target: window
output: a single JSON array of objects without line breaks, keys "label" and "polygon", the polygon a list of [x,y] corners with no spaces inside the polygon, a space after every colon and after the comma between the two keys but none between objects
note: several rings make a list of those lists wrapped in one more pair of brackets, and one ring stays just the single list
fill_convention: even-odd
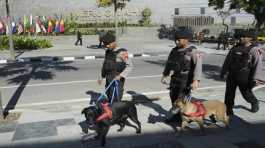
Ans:
[{"label": "window", "polygon": [[231,25],[236,25],[236,17],[231,17]]},{"label": "window", "polygon": [[179,15],[179,8],[175,8],[175,15]]},{"label": "window", "polygon": [[205,14],[205,7],[201,7],[200,10],[200,14],[203,15]]},{"label": "window", "polygon": [[240,13],[240,9],[238,7],[236,10],[236,13]]}]

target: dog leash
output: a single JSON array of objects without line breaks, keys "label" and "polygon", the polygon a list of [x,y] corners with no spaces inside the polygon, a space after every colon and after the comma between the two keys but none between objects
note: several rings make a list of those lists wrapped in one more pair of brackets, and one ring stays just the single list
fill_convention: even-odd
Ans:
[{"label": "dog leash", "polygon": [[115,82],[115,84],[112,95],[111,102],[110,103],[112,104],[114,99],[115,91],[116,93],[116,97],[120,96],[119,95],[118,89],[119,87],[118,86],[119,84],[117,80],[113,81]]},{"label": "dog leash", "polygon": [[112,94],[111,103],[112,105],[114,98],[115,92],[116,92],[117,97],[118,95],[118,81],[114,79],[115,80],[112,80],[105,90],[104,90],[98,98],[97,101],[98,102],[103,99],[103,95],[104,97],[106,93],[112,85],[114,83],[115,83],[113,91],[114,93]]}]

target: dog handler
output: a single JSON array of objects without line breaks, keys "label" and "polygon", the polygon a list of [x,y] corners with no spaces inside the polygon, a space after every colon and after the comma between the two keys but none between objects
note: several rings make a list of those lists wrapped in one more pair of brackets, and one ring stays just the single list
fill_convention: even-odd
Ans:
[{"label": "dog handler", "polygon": [[117,80],[118,82],[118,97],[117,95],[114,91],[114,90],[116,83],[112,83],[111,87],[108,89],[106,93],[110,104],[111,100],[113,93],[114,93],[113,102],[121,101],[123,94],[124,88],[125,78],[132,69],[133,66],[131,60],[130,60],[128,55],[129,55],[127,50],[123,48],[117,48],[116,39],[115,35],[111,34],[113,33],[108,32],[102,39],[103,43],[107,49],[106,49],[105,53],[105,57],[101,71],[101,74],[99,79],[98,82],[100,85],[102,82],[103,78],[106,78],[106,83],[105,87],[106,89],[113,80]]},{"label": "dog handler", "polygon": [[253,43],[252,42],[255,37],[255,32],[248,30],[246,30],[241,33],[240,43],[232,48],[228,54],[223,65],[221,73],[221,78],[224,78],[227,74],[226,83],[225,102],[227,109],[227,115],[233,115],[233,109],[236,89],[238,85],[244,99],[251,104],[251,112],[256,113],[259,109],[259,103],[257,99],[252,92],[252,88],[260,83],[260,80],[262,80],[262,50]]},{"label": "dog handler", "polygon": [[[165,67],[161,81],[162,84],[167,84],[166,80],[168,76],[172,73],[170,83],[170,97],[173,108],[173,103],[179,98],[183,97],[187,97],[190,93],[190,89],[195,90],[198,88],[201,79],[202,69],[202,58],[200,53],[195,46],[190,45],[189,40],[192,39],[192,34],[189,30],[186,30],[182,31],[176,32],[175,40],[177,44],[177,46],[171,50]],[[171,117],[166,120],[166,122],[173,122],[174,120],[178,120],[178,122],[181,122],[180,117],[180,113],[178,113],[178,114]]]}]

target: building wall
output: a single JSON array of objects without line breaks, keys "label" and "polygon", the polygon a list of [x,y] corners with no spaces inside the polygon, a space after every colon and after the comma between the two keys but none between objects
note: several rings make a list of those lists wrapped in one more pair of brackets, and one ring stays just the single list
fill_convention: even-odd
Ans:
[{"label": "building wall", "polygon": [[[209,15],[215,17],[215,23],[221,23],[221,20],[213,9],[208,7],[208,0],[195,0],[197,1],[191,0],[131,0],[128,4],[126,9],[135,10],[140,14],[142,10],[146,7],[150,8],[153,12],[152,17],[152,22],[158,24],[173,24],[173,20],[175,8],[179,8],[180,15],[200,15],[200,8],[205,6],[205,15]],[[29,14],[38,15],[49,15],[53,16],[55,14],[62,14],[67,15],[73,13],[94,9],[98,9],[96,5],[96,0],[9,0],[11,10],[11,14],[16,17],[20,17],[24,15],[31,15]],[[230,24],[231,17],[236,17],[236,22],[242,24],[251,24],[254,20],[253,16],[242,12],[239,14],[235,14],[227,18],[226,23]],[[5,9],[5,1],[1,0],[0,3],[0,16],[6,16]],[[136,16],[135,19],[139,19]]]}]

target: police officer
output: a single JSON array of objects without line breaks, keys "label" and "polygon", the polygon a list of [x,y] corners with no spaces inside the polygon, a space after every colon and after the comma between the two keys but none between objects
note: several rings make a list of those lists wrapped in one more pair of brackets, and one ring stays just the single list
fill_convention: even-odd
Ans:
[{"label": "police officer", "polygon": [[[124,88],[125,78],[132,69],[132,63],[130,59],[129,60],[128,52],[126,49],[122,48],[117,48],[116,39],[115,35],[114,35],[110,32],[109,32],[102,38],[103,43],[106,48],[105,54],[105,58],[103,64],[100,77],[98,81],[99,84],[101,84],[103,79],[106,78],[106,83],[105,87],[108,87],[111,82],[115,79],[118,83],[118,96],[116,96],[117,94],[115,93],[113,102],[117,101],[121,101],[123,94]],[[110,98],[112,98],[112,94],[114,89],[115,83],[113,83],[106,93],[108,97],[109,101],[111,101]]]},{"label": "police officer", "polygon": [[[161,81],[162,84],[167,84],[166,80],[168,76],[172,73],[170,81],[170,97],[172,106],[173,108],[173,104],[177,99],[185,97],[189,94],[191,89],[195,90],[198,88],[201,77],[202,69],[202,60],[201,55],[195,46],[190,45],[189,40],[192,39],[192,35],[191,31],[187,30],[183,30],[185,31],[176,32],[176,35],[175,40],[177,44],[177,46],[171,50],[165,67]],[[165,121],[170,122],[177,119],[176,116],[172,116]],[[179,112],[177,116],[179,120],[180,115]]]},{"label": "police officer", "polygon": [[228,54],[224,62],[221,73],[221,79],[227,76],[226,81],[225,103],[227,107],[227,115],[233,115],[233,109],[236,89],[237,85],[243,97],[247,102],[251,104],[251,112],[256,113],[259,109],[259,103],[257,99],[253,94],[252,89],[254,86],[259,84],[262,77],[261,73],[262,71],[262,50],[252,42],[255,37],[255,32],[248,30],[244,30],[241,35],[240,43],[232,48]]}]

